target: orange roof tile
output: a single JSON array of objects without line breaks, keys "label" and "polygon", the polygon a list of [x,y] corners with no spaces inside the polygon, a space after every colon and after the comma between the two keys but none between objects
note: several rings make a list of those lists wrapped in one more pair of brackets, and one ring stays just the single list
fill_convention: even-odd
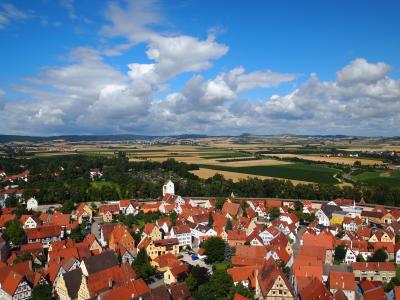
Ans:
[{"label": "orange roof tile", "polygon": [[338,289],[355,291],[356,286],[355,281],[354,273],[352,272],[343,272],[331,271],[329,275],[329,285],[331,289]]}]

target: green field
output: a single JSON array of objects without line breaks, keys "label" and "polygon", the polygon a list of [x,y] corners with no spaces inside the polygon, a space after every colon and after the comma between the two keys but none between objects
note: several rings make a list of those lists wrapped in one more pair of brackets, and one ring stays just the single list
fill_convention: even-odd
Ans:
[{"label": "green field", "polygon": [[251,155],[249,154],[244,153],[235,151],[230,151],[232,152],[207,152],[201,153],[200,157],[206,159],[222,159],[227,158],[246,157],[251,157]]},{"label": "green field", "polygon": [[92,183],[91,181],[91,186],[95,188],[100,189],[104,187],[112,187],[116,188],[117,191],[120,192],[120,188],[119,185],[113,182],[107,181],[93,181]]},{"label": "green field", "polygon": [[296,180],[330,184],[335,184],[339,182],[332,176],[338,172],[338,170],[331,168],[318,165],[312,165],[300,163],[295,163],[293,164],[275,165],[239,167],[234,167],[210,165],[199,165],[199,167],[216,170],[227,171],[248,174],[254,175],[275,177]]},{"label": "green field", "polygon": [[400,171],[393,171],[391,172],[387,172],[389,176],[385,175],[386,172],[368,172],[364,172],[353,177],[358,181],[359,181],[372,185],[381,185],[396,186],[394,185],[400,186]]}]

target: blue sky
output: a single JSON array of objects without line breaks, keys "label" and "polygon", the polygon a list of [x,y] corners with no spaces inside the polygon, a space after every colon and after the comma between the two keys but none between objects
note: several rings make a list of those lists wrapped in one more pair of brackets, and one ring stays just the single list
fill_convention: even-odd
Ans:
[{"label": "blue sky", "polygon": [[239,134],[243,132],[262,134],[296,133],[309,134],[399,135],[400,121],[400,36],[399,1],[130,1],[40,0],[34,1],[0,1],[0,116],[1,120],[0,132],[6,134],[91,134],[128,133],[161,134],[195,133],[218,134]]}]

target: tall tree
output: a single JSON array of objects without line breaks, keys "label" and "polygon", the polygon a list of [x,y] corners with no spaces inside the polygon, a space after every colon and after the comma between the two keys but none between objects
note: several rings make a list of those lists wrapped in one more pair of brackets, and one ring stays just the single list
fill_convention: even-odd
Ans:
[{"label": "tall tree", "polygon": [[37,285],[32,289],[31,300],[49,300],[53,299],[52,296],[52,287],[46,284],[40,284],[38,285]]},{"label": "tall tree", "polygon": [[225,242],[219,237],[210,237],[210,238],[203,242],[201,246],[201,247],[205,249],[205,255],[206,253],[207,258],[211,263],[224,261],[225,255]]},{"label": "tall tree", "polygon": [[138,254],[135,260],[133,261],[132,266],[138,276],[143,278],[145,279],[154,274],[155,272],[154,268],[152,267],[150,263],[150,259],[145,249],[141,249]]}]

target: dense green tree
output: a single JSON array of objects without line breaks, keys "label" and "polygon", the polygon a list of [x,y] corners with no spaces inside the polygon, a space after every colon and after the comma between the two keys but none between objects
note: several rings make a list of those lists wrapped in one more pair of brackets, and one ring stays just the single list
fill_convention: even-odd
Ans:
[{"label": "dense green tree", "polygon": [[66,214],[69,214],[74,210],[75,206],[74,201],[72,200],[68,200],[64,202],[62,206],[61,211]]},{"label": "dense green tree", "polygon": [[15,194],[12,194],[8,196],[5,201],[5,205],[7,208],[16,207],[18,203],[18,200]]},{"label": "dense green tree", "polygon": [[274,207],[270,209],[269,212],[269,217],[272,221],[273,220],[279,217],[280,216],[280,212],[279,208],[275,207]]},{"label": "dense green tree", "polygon": [[205,256],[206,254],[208,260],[212,263],[216,262],[220,262],[224,260],[225,258],[225,242],[219,237],[212,237],[204,241],[201,245],[201,247],[205,249]]},{"label": "dense green tree", "polygon": [[304,211],[303,210],[303,203],[301,201],[297,200],[298,201],[295,201],[294,205],[295,211],[300,212]]},{"label": "dense green tree", "polygon": [[363,256],[361,255],[363,254],[358,254],[356,260],[358,262],[365,262],[365,260]]},{"label": "dense green tree", "polygon": [[229,300],[233,300],[236,293],[237,293],[249,299],[254,299],[255,292],[254,291],[247,288],[240,283],[238,284],[233,286],[230,291],[228,297]]},{"label": "dense green tree", "polygon": [[371,257],[369,257],[368,261],[373,262],[385,262],[388,258],[387,252],[383,249],[377,249],[379,250],[375,251]]},{"label": "dense green tree", "polygon": [[230,292],[234,285],[231,276],[227,274],[227,270],[215,270],[209,282],[200,286],[196,295],[196,299],[205,299],[212,300],[223,299],[227,299]]},{"label": "dense green tree", "polygon": [[208,226],[212,227],[211,226],[213,225],[214,221],[212,214],[212,212],[209,212],[208,217]]},{"label": "dense green tree", "polygon": [[347,249],[346,248],[344,245],[338,245],[335,249],[334,256],[334,260],[338,262],[342,262],[344,259],[345,258]]},{"label": "dense green tree", "polygon": [[232,229],[232,222],[230,218],[227,218],[226,220],[225,231],[233,230]]},{"label": "dense green tree", "polygon": [[172,224],[172,226],[176,226],[176,224],[178,216],[176,212],[174,211],[173,211],[169,214],[169,218]]},{"label": "dense green tree", "polygon": [[135,260],[133,261],[132,266],[138,276],[141,277],[145,279],[153,275],[155,272],[154,268],[152,267],[150,263],[150,259],[145,249],[141,249],[138,254]]},{"label": "dense green tree", "polygon": [[186,282],[189,288],[192,292],[198,289],[199,286],[209,281],[210,277],[208,273],[208,269],[203,267],[198,266],[194,266],[190,271],[188,277],[187,276]]},{"label": "dense green tree", "polygon": [[15,219],[16,220],[11,221],[6,223],[6,227],[5,232],[9,239],[15,244],[22,244],[25,240],[25,232],[22,227],[19,221]]},{"label": "dense green tree", "polygon": [[216,208],[217,210],[221,210],[223,206],[226,201],[226,197],[217,197],[216,200]]},{"label": "dense green tree", "polygon": [[41,284],[37,285],[32,289],[31,300],[49,300],[53,299],[52,294],[52,289],[50,285],[44,284]]}]

